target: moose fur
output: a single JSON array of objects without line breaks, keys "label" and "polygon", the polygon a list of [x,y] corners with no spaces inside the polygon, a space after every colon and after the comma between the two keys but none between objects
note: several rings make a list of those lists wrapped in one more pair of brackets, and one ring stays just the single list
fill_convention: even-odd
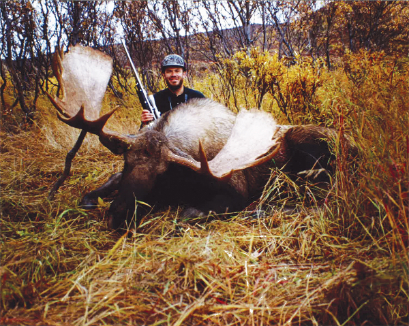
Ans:
[{"label": "moose fur", "polygon": [[[105,197],[117,190],[117,194],[109,210],[109,226],[114,229],[121,226],[135,214],[137,201],[167,205],[186,205],[183,215],[190,217],[204,215],[210,212],[220,213],[241,210],[252,200],[259,196],[270,176],[270,169],[275,166],[292,173],[318,168],[328,170],[332,159],[327,140],[335,135],[334,130],[313,126],[278,126],[270,114],[257,110],[241,110],[237,115],[220,104],[208,99],[194,99],[165,114],[149,126],[144,128],[134,136],[116,134],[103,127],[113,112],[93,120],[88,120],[89,112],[100,111],[100,107],[94,105],[91,111],[89,97],[101,98],[101,88],[105,92],[106,82],[96,78],[87,83],[99,84],[91,89],[80,92],[70,91],[61,99],[49,97],[59,113],[60,119],[71,126],[99,135],[101,143],[114,153],[123,155],[125,163],[123,171],[112,176],[106,184],[86,195],[81,204],[89,208],[97,197]],[[64,57],[57,57],[55,72],[62,87],[80,84],[76,81],[82,78],[81,73],[76,75],[67,72],[79,70],[73,68],[82,56],[86,57],[88,67],[94,60],[99,67],[106,66],[102,71],[106,75],[111,75],[110,58],[97,51],[76,46]],[[88,74],[83,78],[93,79]]]}]

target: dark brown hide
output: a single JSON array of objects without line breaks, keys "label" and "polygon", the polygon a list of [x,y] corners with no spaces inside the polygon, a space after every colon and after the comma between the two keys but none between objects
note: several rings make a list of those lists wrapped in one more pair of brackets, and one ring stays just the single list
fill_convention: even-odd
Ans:
[{"label": "dark brown hide", "polygon": [[[275,166],[281,169],[288,174],[296,178],[302,178],[308,175],[313,175],[313,181],[318,183],[321,182],[330,182],[330,178],[334,171],[336,154],[340,150],[334,147],[336,143],[341,144],[345,153],[352,159],[357,156],[357,149],[347,136],[339,136],[335,130],[328,128],[312,125],[302,125],[300,126],[284,126],[282,131],[283,136],[279,153],[274,157]],[[317,173],[311,173],[313,169]]]}]

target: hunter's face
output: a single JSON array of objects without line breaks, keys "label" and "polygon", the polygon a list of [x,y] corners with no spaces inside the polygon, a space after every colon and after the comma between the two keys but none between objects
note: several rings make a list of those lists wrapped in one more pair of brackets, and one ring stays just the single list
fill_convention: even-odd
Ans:
[{"label": "hunter's face", "polygon": [[162,75],[165,80],[165,81],[169,88],[173,90],[175,89],[179,89],[183,84],[183,79],[186,77],[186,73],[182,68],[178,67],[168,67],[170,68],[166,68]]}]

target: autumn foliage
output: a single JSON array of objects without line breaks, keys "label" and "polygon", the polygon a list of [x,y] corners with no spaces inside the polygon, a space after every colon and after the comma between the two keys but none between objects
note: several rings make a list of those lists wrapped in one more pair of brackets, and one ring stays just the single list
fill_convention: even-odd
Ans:
[{"label": "autumn foliage", "polygon": [[[236,111],[250,106],[269,112],[282,124],[315,124],[335,128],[337,135],[330,147],[336,155],[336,171],[327,189],[318,188],[316,184],[295,182],[280,171],[274,170],[261,198],[242,212],[234,212],[228,217],[210,216],[203,219],[182,220],[179,207],[149,214],[137,229],[120,234],[108,230],[104,216],[110,200],[100,199],[98,209],[86,212],[77,205],[82,195],[100,185],[122,168],[123,160],[107,151],[94,136],[88,135],[73,163],[71,174],[52,201],[47,200],[48,192],[62,171],[65,157],[78,136],[78,132],[60,122],[42,90],[57,92],[57,83],[45,66],[28,66],[34,70],[21,71],[22,61],[1,61],[1,231],[2,254],[0,267],[1,301],[0,324],[54,325],[63,323],[73,325],[120,324],[224,325],[299,324],[312,325],[403,325],[408,319],[409,261],[408,257],[409,167],[409,64],[406,20],[408,7],[405,2],[366,2],[334,1],[314,11],[308,1],[295,5],[290,2],[246,2],[242,10],[252,13],[263,10],[273,29],[258,30],[258,44],[228,43],[246,31],[201,34],[198,40],[208,40],[210,44],[191,42],[181,37],[177,46],[191,52],[189,85]],[[119,64],[103,101],[103,112],[119,107],[108,128],[123,133],[136,133],[139,127],[140,105],[134,93],[134,79]],[[183,13],[187,25],[187,7],[170,7],[178,1],[119,3],[116,10],[129,20],[145,22],[137,13],[154,15],[153,8]],[[144,69],[152,87],[164,87],[151,61]],[[22,9],[21,16],[29,24],[32,7],[15,2],[0,6]],[[172,48],[170,27],[166,25],[164,44],[150,44],[148,50]],[[343,134],[358,148],[358,157],[351,161],[346,152]],[[84,7],[67,2],[59,6],[71,5],[92,15],[99,7],[89,3]],[[277,36],[269,49],[263,41],[263,32]],[[204,64],[192,59],[198,52],[212,59]],[[30,123],[19,99],[21,94],[30,108]],[[2,42],[7,41],[5,13],[2,11]],[[274,25],[274,14],[280,9],[284,22]],[[78,35],[87,35],[85,43],[93,40],[91,30],[80,30]],[[15,35],[24,35],[24,26],[11,25]],[[40,83],[25,80],[37,70]],[[202,1],[210,11],[219,1]],[[133,50],[136,55],[146,44],[140,41]],[[208,18],[217,29],[217,19]],[[200,45],[200,51],[193,50],[193,44]],[[228,10],[229,1],[221,1]]]}]

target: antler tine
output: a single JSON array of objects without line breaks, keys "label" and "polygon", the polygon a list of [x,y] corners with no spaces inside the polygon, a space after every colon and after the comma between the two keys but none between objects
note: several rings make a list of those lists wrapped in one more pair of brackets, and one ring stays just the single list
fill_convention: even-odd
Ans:
[{"label": "antler tine", "polygon": [[65,98],[65,89],[63,80],[62,76],[63,70],[62,65],[62,61],[64,57],[64,54],[61,48],[56,48],[52,61],[52,69],[55,76],[61,88],[62,97]]},{"label": "antler tine", "polygon": [[58,113],[58,118],[65,123],[72,127],[86,130],[88,132],[98,135],[100,134],[104,126],[108,120],[113,114],[117,109],[117,107],[110,112],[93,121],[86,120],[84,114],[84,105],[82,105],[80,109],[76,115],[72,117],[66,118],[59,114]]},{"label": "antler tine", "polygon": [[62,99],[52,97],[47,91],[46,94],[51,102],[61,115],[67,118],[71,117],[66,111],[66,105],[64,101],[66,94],[65,86],[64,81],[62,76],[63,70],[62,61],[64,57],[64,54],[61,48],[56,48],[52,61],[52,69],[60,87]]},{"label": "antler tine", "polygon": [[170,150],[168,151],[167,158],[169,162],[171,162],[179,164],[187,167],[193,170],[193,171],[200,172],[200,169],[199,162],[195,161],[196,160],[186,158],[174,153]]},{"label": "antler tine", "polygon": [[200,173],[212,175],[207,158],[206,154],[203,147],[202,143],[199,139],[199,146],[200,164]]},{"label": "antler tine", "polygon": [[211,175],[213,176],[213,175],[209,167],[209,165],[206,154],[204,150],[202,142],[199,139],[199,150],[200,162],[190,159],[188,159],[179,155],[175,154],[171,151],[169,151],[168,155],[168,159],[169,161],[183,165],[199,173]]},{"label": "antler tine", "polygon": [[47,92],[46,93],[46,94],[51,102],[57,110],[60,115],[67,117],[65,118],[70,118],[70,117],[65,111],[64,106],[64,102],[62,101],[58,98],[57,97],[55,98]]}]

